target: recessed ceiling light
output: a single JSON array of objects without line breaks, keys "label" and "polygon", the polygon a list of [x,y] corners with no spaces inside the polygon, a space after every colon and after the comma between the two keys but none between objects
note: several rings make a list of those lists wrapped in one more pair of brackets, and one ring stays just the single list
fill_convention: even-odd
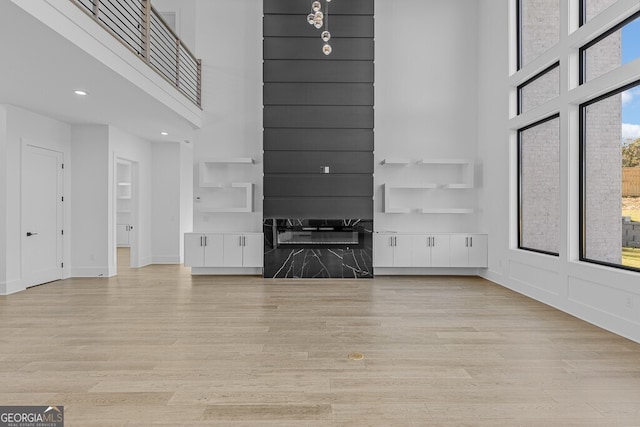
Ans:
[{"label": "recessed ceiling light", "polygon": [[74,92],[75,94],[80,96],[84,96],[88,95],[88,92],[81,90],[75,90]]},{"label": "recessed ceiling light", "polygon": [[161,132],[161,135],[164,136],[168,136],[168,133],[166,132]]}]

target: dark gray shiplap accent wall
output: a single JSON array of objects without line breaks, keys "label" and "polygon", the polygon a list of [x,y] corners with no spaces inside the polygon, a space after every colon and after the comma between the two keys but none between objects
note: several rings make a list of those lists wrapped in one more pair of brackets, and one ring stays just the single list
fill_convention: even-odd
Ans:
[{"label": "dark gray shiplap accent wall", "polygon": [[[374,80],[374,0],[333,0],[329,7],[329,27],[333,52],[327,57],[322,52],[321,30],[317,30],[306,22],[306,16],[311,10],[311,0],[264,0],[263,78],[264,82],[264,218],[373,218]],[[329,166],[330,174],[320,173],[324,166]]]}]

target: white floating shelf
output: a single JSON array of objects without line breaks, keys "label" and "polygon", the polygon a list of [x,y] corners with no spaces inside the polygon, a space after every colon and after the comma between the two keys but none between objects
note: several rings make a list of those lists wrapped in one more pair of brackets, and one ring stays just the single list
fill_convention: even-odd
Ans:
[{"label": "white floating shelf", "polygon": [[426,208],[418,210],[420,213],[427,214],[470,214],[474,212],[474,209],[462,208]]},{"label": "white floating shelf", "polygon": [[393,189],[404,190],[417,190],[430,189],[434,189],[438,188],[438,185],[434,183],[424,183],[426,184],[417,185],[413,185],[403,186],[405,185],[397,186],[389,186],[389,190]]},{"label": "white floating shelf", "polygon": [[244,157],[222,158],[211,158],[205,159],[200,163],[219,164],[254,164],[255,162],[254,158]]},{"label": "white floating shelf", "polygon": [[120,200],[132,200],[132,197],[130,196],[118,196],[117,199]]},{"label": "white floating shelf", "polygon": [[130,182],[118,182],[117,186],[130,186],[133,184]]},{"label": "white floating shelf", "polygon": [[421,159],[417,161],[417,164],[430,164],[455,165],[457,164],[462,165],[469,164],[473,163],[470,160],[466,159]]},{"label": "white floating shelf", "polygon": [[389,159],[384,159],[379,163],[382,165],[396,165],[400,166],[407,165],[411,162],[407,159],[397,158],[387,158]]},{"label": "white floating shelf", "polygon": [[117,213],[120,214],[129,214],[133,212],[130,210],[118,210]]},{"label": "white floating shelf", "polygon": [[441,187],[447,189],[472,189],[473,187],[472,185],[468,184],[445,184]]}]

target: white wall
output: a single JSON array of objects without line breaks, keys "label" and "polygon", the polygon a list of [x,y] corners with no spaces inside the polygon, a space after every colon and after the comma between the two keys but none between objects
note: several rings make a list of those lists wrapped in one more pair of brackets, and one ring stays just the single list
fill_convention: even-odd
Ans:
[{"label": "white wall", "polygon": [[[477,231],[476,215],[390,214],[382,213],[382,184],[407,185],[419,185],[420,171],[414,163],[421,158],[465,158],[475,162],[477,138],[477,63],[476,40],[477,32],[476,15],[478,2],[474,0],[443,1],[439,0],[404,0],[400,1],[375,1],[376,22],[375,83],[375,205],[374,226],[377,231],[395,231],[404,232],[421,231],[464,232]],[[465,206],[476,208],[475,190],[417,190],[406,196],[420,198],[439,198],[444,207],[464,207],[452,205],[463,202]],[[380,166],[381,159],[400,157],[412,161],[408,167]]]},{"label": "white wall", "polygon": [[184,233],[193,231],[193,216],[194,194],[193,168],[194,155],[193,144],[184,143],[180,145],[180,160],[181,164],[180,169],[180,216],[179,245],[180,263],[184,262]]},{"label": "white wall", "polygon": [[7,162],[7,107],[4,105],[0,105],[0,295],[7,294],[6,277],[7,270],[6,257],[8,248],[7,231],[8,224],[7,221],[7,212],[8,206],[6,202],[8,179],[6,164]]},{"label": "white wall", "polygon": [[72,127],[71,134],[71,162],[73,167],[71,172],[72,182],[70,205],[72,226],[71,233],[71,261],[72,269],[71,273],[73,277],[106,277],[115,274],[112,257],[109,251],[109,233],[111,229],[109,223],[110,215],[109,211],[111,204],[108,198],[109,178],[109,128],[105,125],[77,125]]},{"label": "white wall", "polygon": [[254,198],[254,213],[214,214],[205,214],[198,212],[198,203],[194,207],[194,231],[231,231],[262,232],[262,226],[262,45],[262,0],[251,0],[220,2],[212,2],[208,0],[197,0],[196,38],[197,42],[196,56],[202,59],[204,126],[195,134],[194,157],[196,165],[194,169],[194,197],[217,190],[197,188],[198,160],[209,157],[251,157],[257,160],[254,166],[239,166],[242,180],[256,183]]},{"label": "white wall", "polygon": [[[0,293],[6,294],[24,290],[25,284],[22,280],[22,271],[21,184],[21,158],[22,144],[27,143],[40,147],[61,152],[65,163],[69,167],[70,151],[70,126],[66,124],[14,106],[5,105],[0,107],[0,157],[0,167],[3,171],[0,180],[0,203],[2,207],[0,217],[3,221],[0,227],[1,246],[0,253],[2,260],[0,264]],[[65,168],[63,193],[66,201],[70,199],[70,168]],[[63,241],[64,259],[69,259],[70,249],[69,235],[65,234]],[[65,231],[70,229],[69,206],[66,202],[63,222]],[[69,266],[65,265],[63,276],[68,277],[70,273]]]},{"label": "white wall", "polygon": [[[577,169],[576,106],[567,102],[567,94],[561,95],[560,100],[565,106],[560,110],[565,127],[562,133],[561,168],[562,201],[560,241],[561,253],[560,258],[518,250],[516,240],[516,213],[515,130],[510,129],[510,61],[507,53],[514,48],[510,43],[515,34],[515,27],[509,23],[511,0],[486,0],[481,2],[478,11],[479,31],[477,41],[479,64],[477,83],[479,89],[478,116],[478,153],[483,165],[483,187],[480,193],[480,201],[483,212],[481,216],[481,227],[489,232],[489,269],[482,275],[491,280],[609,330],[640,342],[640,294],[638,274],[599,266],[578,261]],[[617,7],[637,7],[636,2],[619,1]],[[628,66],[629,77],[634,73],[638,64]]]},{"label": "white wall", "polygon": [[196,45],[196,34],[195,22],[197,13],[196,12],[196,0],[153,0],[152,3],[155,9],[159,12],[174,12],[176,15],[176,32],[178,36],[187,46],[191,51],[195,53]]},{"label": "white wall", "polygon": [[181,186],[180,165],[180,145],[176,143],[165,143],[161,144],[154,144],[152,148],[152,178],[153,182],[152,195],[152,229],[157,231],[152,234],[151,243],[154,251],[153,262],[163,264],[180,262],[180,243],[181,238],[180,231],[180,192]]}]

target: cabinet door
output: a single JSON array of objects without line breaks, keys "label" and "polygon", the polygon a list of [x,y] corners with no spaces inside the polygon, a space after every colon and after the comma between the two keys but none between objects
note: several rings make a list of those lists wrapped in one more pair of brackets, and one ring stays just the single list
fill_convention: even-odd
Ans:
[{"label": "cabinet door", "polygon": [[431,237],[431,267],[448,267],[451,265],[450,256],[450,235],[435,235]]},{"label": "cabinet door", "polygon": [[184,265],[191,267],[204,267],[204,235],[200,234],[188,233],[184,235]]},{"label": "cabinet door", "polygon": [[389,234],[373,234],[373,262],[375,267],[389,267],[393,266],[393,255],[394,251],[393,244],[393,236]]},{"label": "cabinet door", "polygon": [[242,247],[243,235],[241,234],[224,234],[224,258],[223,256],[224,261],[223,265],[226,267],[243,267],[243,245]]},{"label": "cabinet door", "polygon": [[243,244],[243,267],[263,267],[264,239],[262,234],[245,234]]},{"label": "cabinet door", "polygon": [[469,256],[469,267],[487,267],[488,263],[487,259],[488,247],[488,235],[470,235]]},{"label": "cabinet door", "polygon": [[469,235],[450,235],[450,267],[469,267]]},{"label": "cabinet door", "polygon": [[413,236],[409,235],[395,235],[394,238],[394,267],[412,267],[412,240]]},{"label": "cabinet door", "polygon": [[205,241],[204,254],[204,267],[219,267],[223,265],[223,234],[204,234]]},{"label": "cabinet door", "polygon": [[429,245],[430,241],[430,236],[424,235],[413,235],[412,238],[412,260],[411,265],[415,267],[426,267],[430,266],[430,249]]}]

